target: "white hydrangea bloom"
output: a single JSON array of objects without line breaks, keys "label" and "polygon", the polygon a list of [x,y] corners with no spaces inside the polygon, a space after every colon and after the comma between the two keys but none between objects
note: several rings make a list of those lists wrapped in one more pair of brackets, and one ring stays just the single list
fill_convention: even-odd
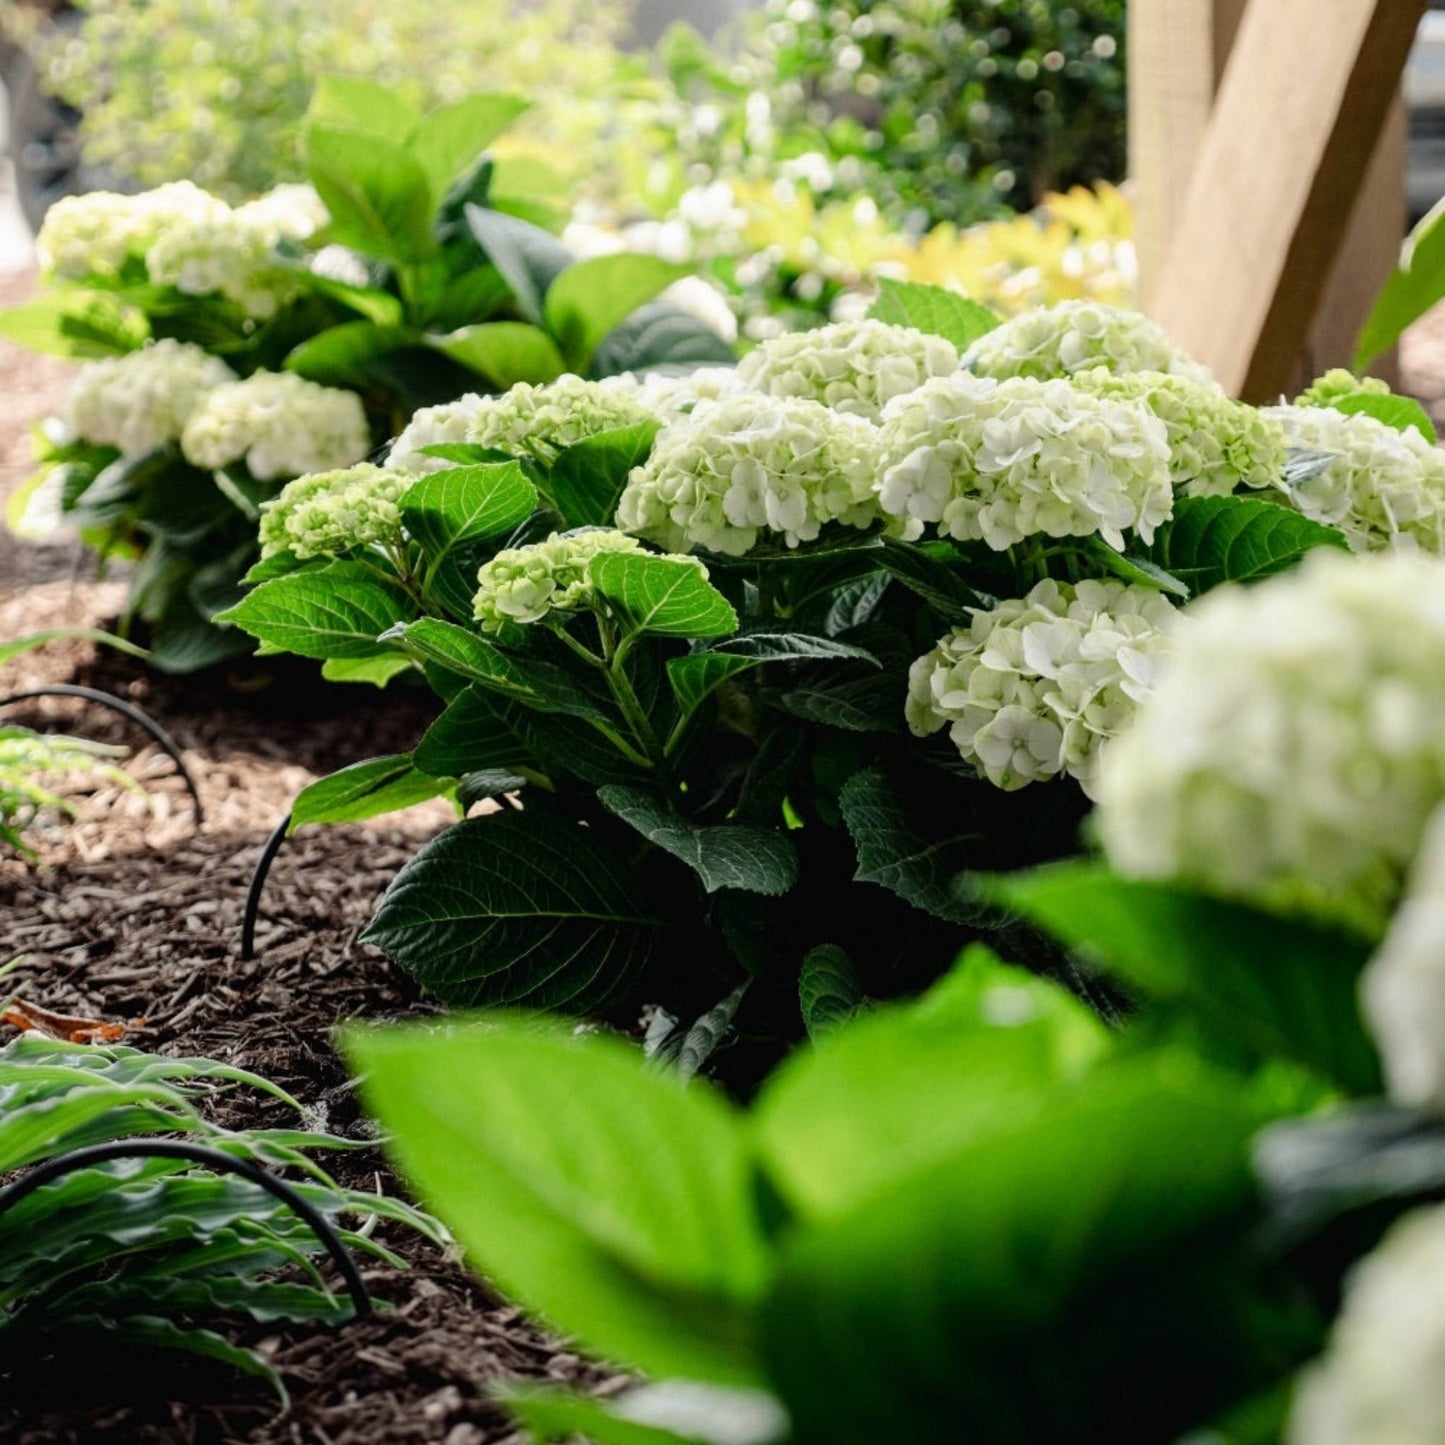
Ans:
[{"label": "white hydrangea bloom", "polygon": [[1156,589],[1110,580],[1065,584],[1046,579],[1021,599],[1008,600],[989,610],[975,609],[969,627],[954,629],[910,668],[905,716],[914,735],[925,736],[947,726],[958,752],[997,786],[1009,791],[1063,773],[1077,778],[1090,793],[1102,745],[1120,731],[1151,688],[1178,612]]},{"label": "white hydrangea bloom", "polygon": [[1145,371],[1117,374],[1103,367],[1076,372],[1070,379],[1076,387],[1107,398],[1142,401],[1165,425],[1170,455],[1169,468],[1175,490],[1192,497],[1231,494],[1240,487],[1280,488],[1288,452],[1280,423],[1253,407],[1231,399],[1216,385],[1166,373]]},{"label": "white hydrangea bloom", "polygon": [[303,183],[284,183],[235,209],[235,216],[238,222],[264,236],[271,246],[283,240],[304,241],[326,225],[330,218],[326,206],[313,186]]},{"label": "white hydrangea bloom", "polygon": [[273,315],[288,292],[294,289],[294,280],[269,263],[271,244],[261,231],[240,224],[233,213],[224,217],[173,226],[158,236],[145,255],[147,273],[153,284],[173,286],[184,294],[196,296],[221,295],[237,303],[249,317],[262,321]]},{"label": "white hydrangea bloom", "polygon": [[1381,1051],[1391,1098],[1405,1106],[1427,1108],[1437,1114],[1445,1114],[1445,808],[1436,808],[1411,871],[1409,890],[1390,923],[1388,934],[1360,980],[1363,1009]]},{"label": "white hydrangea bloom", "polygon": [[591,382],[570,374],[544,385],[519,384],[503,395],[483,398],[471,419],[464,439],[521,458],[531,457],[545,464],[554,460],[558,452],[596,434],[656,419],[639,398],[636,380],[626,375]]},{"label": "white hydrangea bloom", "polygon": [[288,549],[301,559],[322,555],[335,556],[358,547],[400,543],[403,534],[398,502],[417,479],[412,475],[363,463],[351,467],[302,476],[288,483],[276,497],[262,504],[259,532],[262,558]]},{"label": "white hydrangea bloom", "polygon": [[290,373],[261,372],[209,392],[180,437],[183,453],[193,465],[217,470],[243,460],[254,479],[262,481],[334,470],[359,461],[372,447],[362,401],[352,392],[322,386]]},{"label": "white hydrangea bloom", "polygon": [[1136,720],[1105,755],[1098,783],[1100,832],[1113,865],[1123,874],[1184,881],[1274,907],[1309,907],[1377,927],[1391,909],[1429,817],[1445,793],[1445,566],[1435,559],[1405,551],[1360,557],[1321,547],[1296,572],[1250,587],[1221,587],[1187,609],[1175,636],[1175,654]]},{"label": "white hydrangea bloom", "polygon": [[828,521],[864,528],[879,517],[872,484],[876,470],[876,428],[861,418],[834,411],[814,401],[741,392],[716,401],[699,402],[691,413],[662,430],[647,462],[633,471],[618,505],[618,525],[675,552],[697,545],[733,556],[749,552],[763,532],[774,534],[789,547],[815,539]]},{"label": "white hydrangea bloom", "polygon": [[1307,405],[1270,407],[1263,414],[1281,426],[1289,447],[1335,454],[1322,471],[1290,485],[1287,490],[1293,505],[1308,518],[1339,528],[1357,553],[1398,546],[1419,547],[1435,555],[1445,554],[1445,454],[1412,428],[1402,432],[1365,414],[1345,414],[1328,407]]},{"label": "white hydrangea bloom", "polygon": [[811,331],[784,334],[762,343],[739,362],[737,373],[741,384],[777,397],[801,397],[816,400],[836,410],[878,421],[887,402],[913,391],[931,377],[948,375],[959,370],[959,353],[947,339],[875,320],[832,323]]},{"label": "white hydrangea bloom", "polygon": [[424,453],[423,448],[436,445],[466,442],[473,422],[494,398],[470,393],[452,401],[418,410],[392,444],[387,460],[388,467],[419,475],[447,467],[449,463]]},{"label": "white hydrangea bloom", "polygon": [[1181,375],[1208,385],[1213,380],[1207,369],[1177,349],[1161,328],[1137,312],[1121,310],[1088,300],[1073,300],[1020,313],[978,339],[964,357],[964,365],[982,376],[1047,379],[1101,366],[1115,373],[1154,371]]},{"label": "white hydrangea bloom", "polygon": [[999,382],[962,373],[933,379],[887,406],[879,436],[883,465],[879,498],[884,512],[903,521],[905,536],[918,537],[926,523],[937,523],[939,533],[961,540],[982,540],[998,551],[1039,533],[1057,537],[1101,535],[1117,548],[1124,547],[1123,531],[1132,530],[1147,542],[1173,509],[1166,426],[1141,401],[1115,400],[1079,390],[1066,381],[1017,378]]},{"label": "white hydrangea bloom", "polygon": [[127,456],[136,456],[178,439],[203,398],[223,384],[234,382],[236,376],[225,363],[198,347],[167,338],[122,356],[85,364],[74,380],[61,409],[60,421],[75,436],[92,444],[114,446]]},{"label": "white hydrangea bloom", "polygon": [[590,602],[593,592],[586,572],[591,559],[604,552],[642,552],[638,541],[618,531],[595,529],[551,536],[544,541],[519,548],[502,550],[480,568],[473,612],[483,631],[499,632],[509,625],[537,622],[552,611],[572,611]]},{"label": "white hydrangea bloom", "polygon": [[638,384],[638,400],[652,414],[665,423],[670,423],[691,413],[700,402],[719,400],[745,390],[735,367],[718,365],[700,367],[683,374],[648,373],[640,378]]},{"label": "white hydrangea bloom", "polygon": [[1429,1445],[1445,1439],[1445,1205],[1413,1210],[1392,1227],[1376,1250],[1357,1264],[1348,1279],[1342,1312],[1334,1325],[1327,1354],[1304,1372],[1295,1393],[1286,1435],[1288,1445]]},{"label": "white hydrangea bloom", "polygon": [[130,259],[143,257],[158,237],[173,227],[224,220],[231,210],[225,203],[188,181],[178,181],[135,196],[99,191],[60,199],[48,210],[35,244],[41,269],[52,279],[81,281],[93,276],[114,278]]}]

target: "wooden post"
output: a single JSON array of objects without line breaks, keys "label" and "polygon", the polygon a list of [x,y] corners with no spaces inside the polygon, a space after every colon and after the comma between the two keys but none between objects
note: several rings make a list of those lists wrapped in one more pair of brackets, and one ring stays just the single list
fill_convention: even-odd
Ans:
[{"label": "wooden post", "polygon": [[[1227,388],[1258,400],[1271,399],[1325,366],[1343,362],[1370,299],[1393,263],[1403,228],[1403,134],[1399,108],[1385,124],[1424,0],[1257,0],[1241,13],[1244,0],[1152,0],[1131,10],[1131,121],[1139,137],[1131,146],[1139,195],[1141,287],[1146,307],[1183,346],[1211,366]],[[1148,68],[1170,30],[1187,48],[1173,50],[1176,78],[1150,82]],[[1213,110],[1201,120],[1205,91],[1223,68]],[[1230,33],[1237,30],[1232,59],[1225,65]],[[1377,158],[1367,187],[1361,184],[1372,155]],[[1161,185],[1159,166],[1171,172]]]}]

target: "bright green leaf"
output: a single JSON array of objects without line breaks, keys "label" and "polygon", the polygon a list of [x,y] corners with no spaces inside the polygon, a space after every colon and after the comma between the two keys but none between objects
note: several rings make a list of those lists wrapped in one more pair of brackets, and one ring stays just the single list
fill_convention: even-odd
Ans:
[{"label": "bright green leaf", "polygon": [[420,163],[428,179],[432,196],[440,201],[460,174],[474,164],[486,148],[529,108],[529,102],[513,95],[481,93],[469,96],[431,111],[417,123],[406,142],[406,148]]},{"label": "bright green leaf", "polygon": [[86,360],[126,354],[142,347],[151,333],[144,314],[108,292],[64,289],[49,294],[30,303],[0,312],[0,336],[32,351],[78,360]]},{"label": "bright green leaf", "polygon": [[698,639],[726,636],[736,630],[739,621],[730,603],[708,582],[706,569],[694,559],[638,553],[606,552],[594,557],[587,567],[595,591],[619,612],[629,632]]},{"label": "bright green leaf", "polygon": [[1408,326],[1445,298],[1445,201],[1437,204],[1413,229],[1403,248],[1399,264],[1381,289],[1358,335],[1351,370],[1362,375],[1375,358],[1392,348]]},{"label": "bright green leaf", "polygon": [[398,654],[390,654],[379,657],[356,659],[328,659],[322,665],[322,675],[325,680],[345,683],[363,683],[382,688],[395,677],[413,669],[414,665],[410,659]]},{"label": "bright green leaf", "polygon": [[433,199],[421,164],[393,141],[377,135],[313,124],[305,132],[307,173],[331,215],[326,234],[368,256],[405,265],[425,258],[436,249],[430,226]]},{"label": "bright green leaf", "polygon": [[309,784],[294,800],[288,834],[307,823],[332,824],[363,821],[427,801],[449,790],[453,781],[449,778],[439,778],[416,770],[410,753],[369,759],[349,766]]},{"label": "bright green leaf", "polygon": [[323,73],[318,77],[303,124],[309,127],[318,123],[359,132],[390,142],[406,137],[421,120],[421,113],[401,98],[392,87],[362,78]]},{"label": "bright green leaf", "polygon": [[425,343],[481,376],[502,392],[522,383],[541,384],[555,380],[567,370],[566,362],[549,335],[536,325],[517,321],[497,321],[473,324],[443,336],[428,336]]},{"label": "bright green leaf", "polygon": [[632,469],[646,461],[661,424],[650,421],[594,435],[562,451],[548,470],[547,485],[552,499],[568,527],[613,525],[617,504]]},{"label": "bright green leaf", "polygon": [[961,352],[966,352],[975,340],[996,328],[1002,319],[987,308],[956,292],[935,286],[883,278],[879,283],[879,296],[868,312],[868,318],[944,337]]},{"label": "bright green leaf", "polygon": [[1428,414],[1419,402],[1409,397],[1360,390],[1330,399],[1330,408],[1348,415],[1364,414],[1396,430],[1405,431],[1413,428],[1432,445],[1438,440],[1435,428]]},{"label": "bright green leaf", "polygon": [[574,371],[585,370],[601,340],[638,307],[654,299],[667,286],[691,273],[691,267],[646,254],[621,252],[577,261],[557,275],[545,297],[544,319]]}]

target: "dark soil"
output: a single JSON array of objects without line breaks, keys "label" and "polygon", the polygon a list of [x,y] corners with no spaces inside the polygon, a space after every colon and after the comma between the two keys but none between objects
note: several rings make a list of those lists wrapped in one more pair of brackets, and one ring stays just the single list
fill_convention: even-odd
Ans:
[{"label": "dark soil", "polygon": [[[382,891],[404,860],[454,816],[440,801],[364,826],[306,829],[288,841],[275,862],[261,904],[254,960],[240,960],[239,935],[246,888],[266,838],[308,781],[360,758],[410,749],[437,706],[427,692],[320,686],[310,669],[249,666],[199,678],[164,678],[126,656],[65,640],[0,665],[0,697],[61,681],[107,689],[144,708],[172,734],[197,782],[205,813],[200,827],[174,764],[133,723],[95,704],[55,697],[0,706],[3,720],[124,744],[134,750],[124,765],[149,796],[108,784],[77,796],[78,822],[37,835],[42,867],[0,857],[0,962],[24,959],[5,985],[38,1006],[89,1018],[145,1021],[125,1042],[167,1054],[216,1058],[268,1076],[296,1095],[332,1133],[366,1135],[346,1072],[331,1043],[339,1021],[384,1020],[434,1011],[382,955],[355,940]],[[91,1337],[45,1356],[0,1361],[0,1440],[42,1445],[70,1442],[315,1442],[319,1445],[384,1445],[408,1441],[468,1445],[520,1440],[487,1396],[497,1381],[520,1376],[608,1390],[622,1381],[543,1335],[433,1246],[389,1226],[384,1238],[412,1264],[404,1274],[377,1264],[363,1268],[369,1288],[392,1308],[336,1331],[234,1325],[225,1332],[259,1347],[286,1379],[293,1407],[282,1417],[267,1386],[214,1367],[116,1352]],[[101,625],[120,609],[123,585],[96,581],[75,547],[19,545],[0,531],[0,642],[52,627]],[[71,369],[0,343],[0,497],[28,470],[27,424],[54,409]],[[402,1192],[375,1149],[326,1160],[347,1185]],[[239,1092],[225,1096],[226,1125],[277,1124],[276,1105]],[[0,306],[24,298],[31,281],[0,276]]]}]

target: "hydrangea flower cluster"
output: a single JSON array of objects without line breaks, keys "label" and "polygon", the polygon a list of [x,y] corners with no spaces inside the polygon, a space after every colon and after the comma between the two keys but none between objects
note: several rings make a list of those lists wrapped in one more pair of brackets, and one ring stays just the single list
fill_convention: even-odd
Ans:
[{"label": "hydrangea flower cluster", "polygon": [[264,481],[338,469],[358,461],[371,449],[371,439],[362,403],[354,393],[322,386],[290,373],[261,372],[213,389],[201,402],[181,436],[182,452],[193,465],[216,470],[243,460],[254,479]]},{"label": "hydrangea flower cluster", "polygon": [[503,549],[479,569],[473,614],[485,632],[500,632],[509,625],[537,622],[553,611],[572,611],[589,603],[593,594],[587,571],[591,559],[605,552],[642,552],[641,545],[633,538],[615,530],[597,529],[553,535],[544,541],[519,548]]},{"label": "hydrangea flower cluster", "polygon": [[1330,912],[1375,928],[1388,915],[1431,812],[1445,795],[1445,567],[1436,559],[1402,551],[1359,557],[1321,547],[1296,572],[1250,587],[1222,587],[1189,607],[1175,637],[1175,656],[1129,730],[1107,751],[1098,782],[1100,831],[1113,866],[1126,875],[1180,880],[1267,906]]},{"label": "hydrangea flower cluster", "polygon": [[618,525],[675,552],[696,545],[733,556],[749,552],[763,530],[776,534],[790,547],[815,539],[826,522],[865,527],[879,517],[873,487],[876,468],[876,429],[864,419],[835,411],[813,400],[767,397],[744,391],[714,402],[699,402],[691,413],[662,430],[646,463],[632,472],[617,509]]},{"label": "hydrangea flower cluster", "polygon": [[78,373],[61,408],[60,421],[76,437],[93,444],[117,447],[126,456],[137,456],[178,439],[203,398],[218,386],[235,381],[235,375],[223,361],[190,344],[166,338],[126,355],[91,362]]},{"label": "hydrangea flower cluster", "polygon": [[920,536],[925,523],[937,523],[940,534],[963,540],[981,540],[1000,551],[1032,535],[1085,536],[1097,533],[1122,550],[1125,529],[1151,541],[1155,527],[1171,515],[1173,501],[1166,427],[1142,401],[1107,398],[1079,390],[1064,380],[1041,381],[1020,377],[998,382],[962,373],[932,380],[886,407],[881,431],[882,477],[879,497],[883,512],[902,521],[906,537]]},{"label": "hydrangea flower cluster", "polygon": [[1357,377],[1345,368],[1332,368],[1318,378],[1295,399],[1295,406],[1308,406],[1329,407],[1343,397],[1360,393],[1364,393],[1384,396],[1391,393],[1387,383],[1381,379],[1373,377]]},{"label": "hydrangea flower cluster", "polygon": [[1348,1279],[1343,1309],[1333,1328],[1328,1353],[1303,1373],[1296,1390],[1286,1436],[1289,1445],[1364,1445],[1364,1441],[1408,1445],[1445,1439],[1445,1393],[1440,1366],[1445,1357],[1445,1205],[1413,1210],[1390,1229],[1379,1246],[1355,1267]]},{"label": "hydrangea flower cluster", "polygon": [[1445,806],[1435,808],[1411,871],[1408,892],[1391,921],[1387,935],[1361,979],[1361,1004],[1381,1051],[1390,1097],[1401,1105],[1445,1115],[1445,923]]},{"label": "hydrangea flower cluster", "polygon": [[1011,790],[1064,773],[1077,779],[1091,793],[1101,748],[1124,726],[1151,688],[1160,661],[1168,652],[1177,609],[1156,589],[1109,580],[1065,584],[1046,579],[1021,599],[1007,600],[991,610],[976,610],[968,628],[956,628],[911,666],[905,716],[914,735],[926,736],[946,727],[961,756],[1001,789]]},{"label": "hydrangea flower cluster", "polygon": [[1191,497],[1229,495],[1242,486],[1253,488],[1280,487],[1288,452],[1280,424],[1253,407],[1231,399],[1216,385],[1162,372],[1114,373],[1103,367],[1076,372],[1071,379],[1074,386],[1105,398],[1142,401],[1165,425],[1169,450],[1169,469],[1175,490]]},{"label": "hydrangea flower cluster", "polygon": [[129,260],[143,257],[159,236],[174,227],[215,223],[231,211],[227,204],[188,181],[178,181],[135,196],[101,191],[60,199],[48,210],[35,242],[40,268],[53,279],[64,281],[83,281],[91,277],[117,277]]},{"label": "hydrangea flower cluster", "polygon": [[886,402],[917,389],[926,380],[958,371],[960,358],[956,348],[946,339],[909,328],[866,319],[832,324],[811,331],[785,334],[762,343],[740,361],[736,374],[743,385],[775,397],[807,397],[839,411],[879,420]]},{"label": "hydrangea flower cluster", "polygon": [[502,395],[482,398],[471,415],[464,440],[515,456],[550,463],[560,451],[599,433],[657,419],[637,395],[637,383],[631,377],[615,377],[593,382],[569,374],[554,381],[537,387],[523,382]]},{"label": "hydrangea flower cluster", "polygon": [[288,274],[270,263],[271,249],[282,239],[303,240],[325,223],[327,216],[318,196],[308,185],[286,185],[236,209],[225,207],[214,215],[198,216],[169,224],[159,232],[145,254],[147,273],[154,284],[173,286],[187,295],[219,294],[239,304],[249,316],[260,321],[271,317],[294,284]]},{"label": "hydrangea flower cluster", "polygon": [[447,467],[450,463],[422,451],[428,446],[466,443],[470,426],[492,398],[470,393],[452,401],[418,410],[393,442],[387,457],[387,466],[419,475]]},{"label": "hydrangea flower cluster", "polygon": [[1414,428],[1401,431],[1365,414],[1347,414],[1321,406],[1277,406],[1261,413],[1281,427],[1289,447],[1334,455],[1323,468],[1288,485],[1290,502],[1304,515],[1342,530],[1353,551],[1362,552],[1400,546],[1417,547],[1436,555],[1445,554],[1445,453],[1433,446]]},{"label": "hydrangea flower cluster", "polygon": [[334,556],[365,546],[397,544],[403,539],[399,501],[416,480],[414,475],[363,463],[348,468],[309,474],[288,483],[276,497],[262,504],[259,532],[262,558],[288,550],[301,560],[321,555]]},{"label": "hydrangea flower cluster", "polygon": [[1167,372],[1207,384],[1213,382],[1208,370],[1174,346],[1160,327],[1137,312],[1121,310],[1090,301],[1076,300],[1020,313],[978,339],[964,357],[964,365],[980,375],[1002,379],[1011,377],[1054,378],[1101,366],[1116,374],[1140,371]]},{"label": "hydrangea flower cluster", "polygon": [[744,390],[736,368],[729,366],[704,366],[682,375],[668,375],[660,372],[647,374],[638,383],[638,400],[652,414],[667,425],[691,413],[700,402],[720,400]]}]

